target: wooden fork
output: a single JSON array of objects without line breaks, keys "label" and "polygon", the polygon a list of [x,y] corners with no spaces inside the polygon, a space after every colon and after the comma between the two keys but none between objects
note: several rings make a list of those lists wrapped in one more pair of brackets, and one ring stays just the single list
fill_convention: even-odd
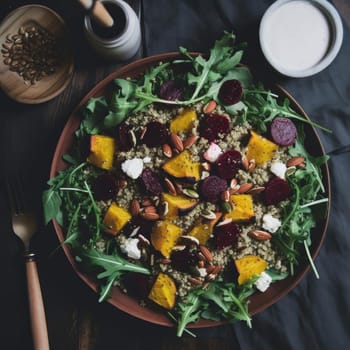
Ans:
[{"label": "wooden fork", "polygon": [[6,183],[7,190],[12,214],[12,225],[14,233],[22,240],[25,250],[25,254],[27,281],[29,304],[29,308],[34,350],[49,350],[48,334],[47,329],[45,313],[40,285],[35,257],[35,255],[30,249],[30,240],[37,230],[37,221],[33,211],[27,208],[25,200],[22,182],[20,177],[15,177]]}]

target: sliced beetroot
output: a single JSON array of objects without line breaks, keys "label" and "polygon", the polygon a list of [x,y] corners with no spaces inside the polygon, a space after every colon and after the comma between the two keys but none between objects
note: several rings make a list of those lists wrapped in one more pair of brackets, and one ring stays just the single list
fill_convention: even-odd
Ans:
[{"label": "sliced beetroot", "polygon": [[222,178],[227,180],[230,179],[234,178],[241,166],[241,160],[242,156],[240,152],[236,150],[229,150],[219,156],[216,162],[216,166],[218,175]]},{"label": "sliced beetroot", "polygon": [[153,147],[160,146],[166,143],[167,142],[168,134],[167,130],[165,125],[157,121],[150,121],[146,126],[146,130],[143,136],[142,141],[144,143],[149,147]]},{"label": "sliced beetroot", "polygon": [[200,190],[204,200],[214,203],[218,201],[220,198],[221,193],[225,191],[227,188],[227,182],[221,178],[213,175],[208,177],[203,180],[200,186]]},{"label": "sliced beetroot", "polygon": [[119,124],[117,128],[118,144],[118,149],[120,149],[122,151],[127,151],[131,149],[132,147],[131,141],[129,136],[130,126],[123,122],[124,123]]},{"label": "sliced beetroot", "polygon": [[293,144],[294,143],[297,136],[297,129],[295,125],[292,120],[288,119],[289,118],[276,117],[272,122],[270,130],[273,141],[279,145],[284,146],[288,146]]},{"label": "sliced beetroot", "polygon": [[182,100],[183,96],[183,88],[181,83],[175,80],[166,80],[161,86],[159,92],[159,98],[164,99],[169,101]]},{"label": "sliced beetroot", "polygon": [[289,198],[292,193],[292,190],[288,182],[288,181],[278,177],[273,177],[265,186],[264,196],[266,204],[269,205],[274,205],[288,198]]},{"label": "sliced beetroot", "polygon": [[106,173],[107,174],[102,174],[97,177],[94,181],[92,185],[92,189],[94,196],[96,200],[106,200],[111,199],[116,196],[117,193],[119,189],[118,183],[116,178],[112,174]]},{"label": "sliced beetroot", "polygon": [[173,250],[170,255],[171,265],[173,269],[183,272],[191,272],[196,265],[197,267],[198,259],[199,261],[198,256],[196,252],[192,250],[188,245],[187,247],[181,250]]},{"label": "sliced beetroot", "polygon": [[221,85],[218,96],[221,102],[226,105],[232,105],[240,101],[242,97],[243,91],[242,85],[241,85],[240,81],[235,79],[230,79],[232,80],[227,80]]},{"label": "sliced beetroot", "polygon": [[123,283],[129,295],[138,299],[143,299],[147,298],[148,295],[150,290],[151,285],[149,276],[144,274],[136,273],[129,272],[123,276]]},{"label": "sliced beetroot", "polygon": [[199,132],[200,136],[206,138],[210,142],[217,140],[220,134],[227,134],[230,130],[230,121],[227,116],[216,114],[208,114],[201,119],[199,125]]},{"label": "sliced beetroot", "polygon": [[236,244],[238,240],[238,238],[241,232],[241,230],[238,225],[232,222],[222,225],[216,226],[214,230],[214,234],[216,241],[216,247],[220,250],[228,246],[232,246]]},{"label": "sliced beetroot", "polygon": [[158,195],[163,192],[163,189],[160,180],[159,176],[153,171],[149,168],[144,168],[141,175],[141,179],[146,190],[147,191],[153,194]]}]

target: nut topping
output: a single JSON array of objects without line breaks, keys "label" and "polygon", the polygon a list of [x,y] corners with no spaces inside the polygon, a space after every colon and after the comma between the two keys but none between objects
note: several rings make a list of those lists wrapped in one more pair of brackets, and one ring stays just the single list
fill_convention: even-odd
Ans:
[{"label": "nut topping", "polygon": [[170,136],[171,142],[175,149],[181,152],[184,150],[184,146],[182,141],[179,136],[175,133],[171,133]]},{"label": "nut topping", "polygon": [[259,230],[253,230],[248,233],[248,236],[259,241],[263,241],[271,239],[271,234],[265,231]]},{"label": "nut topping", "polygon": [[303,157],[299,156],[300,157],[294,157],[288,160],[286,165],[287,165],[288,168],[294,166],[300,166],[300,164],[304,163],[305,159]]},{"label": "nut topping", "polygon": [[210,251],[206,246],[202,245],[199,246],[201,252],[208,262],[212,262],[213,261],[213,257],[211,252]]}]

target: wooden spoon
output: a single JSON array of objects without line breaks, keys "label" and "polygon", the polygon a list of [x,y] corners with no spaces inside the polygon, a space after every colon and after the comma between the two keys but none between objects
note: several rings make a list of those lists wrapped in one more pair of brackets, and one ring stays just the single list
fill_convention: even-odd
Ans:
[{"label": "wooden spoon", "polygon": [[78,0],[79,2],[85,10],[91,11],[91,16],[93,20],[94,20],[102,26],[107,27],[112,27],[114,23],[114,20],[105,7],[100,1],[86,0]]}]

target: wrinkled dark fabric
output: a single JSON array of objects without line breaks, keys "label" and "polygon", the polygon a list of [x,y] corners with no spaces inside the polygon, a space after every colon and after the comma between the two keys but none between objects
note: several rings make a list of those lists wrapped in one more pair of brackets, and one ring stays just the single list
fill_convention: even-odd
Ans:
[{"label": "wrinkled dark fabric", "polygon": [[321,277],[318,281],[310,271],[295,289],[277,303],[253,318],[253,330],[248,329],[243,323],[197,331],[198,337],[227,337],[227,341],[235,348],[244,350],[253,349],[313,350],[344,349],[350,345],[350,236],[349,232],[350,194],[348,183],[348,175],[350,171],[350,80],[348,64],[350,56],[350,46],[349,27],[343,22],[344,38],[341,50],[334,62],[326,69],[315,76],[299,79],[295,79],[283,77],[273,71],[264,59],[259,46],[258,37],[259,21],[265,10],[274,1],[250,0],[230,0],[210,1],[196,0],[188,1],[148,0],[143,3],[144,8],[145,54],[150,55],[176,50],[181,45],[193,51],[207,51],[224,30],[235,31],[238,41],[247,41],[248,48],[243,61],[249,65],[259,80],[279,83],[291,93],[313,120],[331,129],[333,134],[318,131],[325,149],[331,156],[329,163],[331,175],[332,201],[330,221],[325,242],[316,260],[316,265]]}]

